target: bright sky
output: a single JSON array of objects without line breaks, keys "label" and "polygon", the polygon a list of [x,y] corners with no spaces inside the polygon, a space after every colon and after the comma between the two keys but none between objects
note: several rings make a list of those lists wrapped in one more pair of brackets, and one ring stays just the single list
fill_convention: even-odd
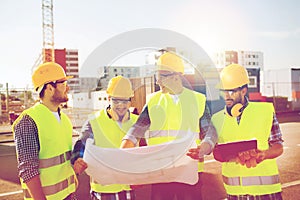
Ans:
[{"label": "bright sky", "polygon": [[[112,0],[108,1],[100,0],[53,0],[54,12],[54,32],[55,48],[79,49],[79,64],[81,65],[89,54],[100,44],[114,36],[124,32],[142,28],[159,28],[171,30],[182,34],[197,42],[209,55],[220,50],[241,50],[260,51],[264,53],[264,64],[266,69],[286,68],[300,66],[300,1],[296,0],[209,0],[153,0],[149,1],[143,0]],[[31,69],[42,48],[42,1],[34,0],[19,1],[13,0],[1,0],[0,5],[0,22],[1,26],[0,37],[0,84],[9,83],[9,87],[25,87],[31,84]]]}]

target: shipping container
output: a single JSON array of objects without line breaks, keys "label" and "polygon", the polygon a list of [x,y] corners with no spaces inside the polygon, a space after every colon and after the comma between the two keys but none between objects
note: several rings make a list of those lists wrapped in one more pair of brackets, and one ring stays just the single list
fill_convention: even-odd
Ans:
[{"label": "shipping container", "polygon": [[262,92],[264,96],[273,97],[279,98],[277,97],[285,98],[287,99],[287,104],[292,106],[291,110],[296,110],[300,109],[300,68],[288,68],[284,69],[280,69],[264,71],[263,75]]}]

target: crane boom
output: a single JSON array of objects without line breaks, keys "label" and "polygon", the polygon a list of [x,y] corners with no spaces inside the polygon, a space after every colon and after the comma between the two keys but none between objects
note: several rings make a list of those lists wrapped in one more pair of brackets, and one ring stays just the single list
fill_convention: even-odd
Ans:
[{"label": "crane boom", "polygon": [[42,0],[42,4],[43,22],[43,54],[42,52],[43,58],[43,62],[53,62],[55,61],[54,50],[54,38],[53,19],[53,0]]}]

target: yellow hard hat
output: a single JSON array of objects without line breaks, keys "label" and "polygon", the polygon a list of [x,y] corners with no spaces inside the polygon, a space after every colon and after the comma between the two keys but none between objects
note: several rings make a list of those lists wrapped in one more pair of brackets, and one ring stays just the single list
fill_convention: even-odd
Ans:
[{"label": "yellow hard hat", "polygon": [[227,90],[238,88],[247,84],[249,84],[249,79],[247,71],[243,66],[236,64],[230,64],[223,69],[220,74],[221,83],[220,85],[220,89]]},{"label": "yellow hard hat", "polygon": [[175,72],[184,73],[184,66],[183,62],[181,58],[175,54],[173,53],[167,52],[163,54],[162,54],[157,61],[158,70],[163,70]]},{"label": "yellow hard hat", "polygon": [[32,80],[34,88],[35,92],[36,91],[45,84],[51,82],[58,80],[67,80],[74,77],[72,76],[66,76],[64,69],[58,64],[54,62],[47,62],[38,66],[35,70],[32,75]]},{"label": "yellow hard hat", "polygon": [[132,90],[132,86],[130,81],[129,79],[119,75],[115,77],[114,77],[110,80],[106,91],[109,96],[116,97],[125,98],[129,98],[134,96],[134,91]]}]

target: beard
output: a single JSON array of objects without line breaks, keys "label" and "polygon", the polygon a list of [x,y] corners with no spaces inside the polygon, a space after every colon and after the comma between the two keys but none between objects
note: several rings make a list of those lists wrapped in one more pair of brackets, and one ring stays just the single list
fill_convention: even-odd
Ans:
[{"label": "beard", "polygon": [[69,100],[67,95],[64,93],[62,94],[56,90],[55,91],[55,92],[51,100],[53,101],[51,102],[60,103],[64,103],[68,101]]},{"label": "beard", "polygon": [[243,104],[242,101],[242,97],[240,93],[239,96],[238,96],[234,99],[227,99],[225,100],[226,106],[227,109],[231,109],[234,105],[239,104]]}]

